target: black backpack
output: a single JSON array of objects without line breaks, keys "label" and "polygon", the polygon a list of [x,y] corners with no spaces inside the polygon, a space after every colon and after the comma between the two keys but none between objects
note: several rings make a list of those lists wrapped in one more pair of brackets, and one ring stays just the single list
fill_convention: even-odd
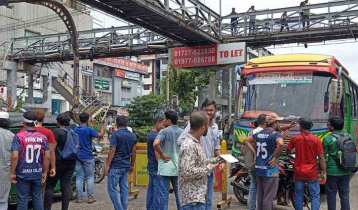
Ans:
[{"label": "black backpack", "polygon": [[356,146],[354,142],[351,138],[349,134],[345,133],[340,135],[338,134],[333,134],[333,135],[337,140],[337,149],[338,153],[337,156],[332,156],[335,161],[337,165],[341,170],[348,171],[353,171],[356,167],[356,158],[357,150]]}]

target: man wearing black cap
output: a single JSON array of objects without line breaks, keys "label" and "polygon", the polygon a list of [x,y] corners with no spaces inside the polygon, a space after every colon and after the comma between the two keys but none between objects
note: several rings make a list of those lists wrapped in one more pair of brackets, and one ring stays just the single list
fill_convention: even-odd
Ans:
[{"label": "man wearing black cap", "polygon": [[304,117],[299,120],[301,134],[293,137],[290,141],[286,149],[288,155],[295,148],[295,162],[294,167],[295,191],[294,204],[295,210],[303,210],[303,195],[306,182],[308,184],[309,192],[311,203],[311,210],[320,210],[320,190],[318,172],[316,158],[318,154],[319,160],[322,171],[323,178],[322,179],[324,183],[326,179],[326,167],[324,153],[323,149],[322,144],[319,138],[311,134],[310,130],[313,126],[311,119]]}]

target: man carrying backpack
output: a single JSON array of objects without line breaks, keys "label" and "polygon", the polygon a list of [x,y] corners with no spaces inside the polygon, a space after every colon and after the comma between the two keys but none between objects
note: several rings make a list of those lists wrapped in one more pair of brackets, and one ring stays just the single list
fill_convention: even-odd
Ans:
[{"label": "man carrying backpack", "polygon": [[69,210],[69,203],[71,195],[71,191],[70,189],[72,177],[75,169],[76,160],[78,156],[79,144],[79,137],[73,130],[69,128],[71,119],[68,114],[62,113],[56,117],[58,128],[54,131],[54,135],[57,142],[57,147],[55,152],[56,158],[56,173],[55,177],[49,177],[47,181],[45,194],[44,201],[44,210],[51,210],[54,194],[54,189],[58,181],[60,180],[60,185],[62,196],[62,210]]},{"label": "man carrying backpack", "polygon": [[326,192],[327,198],[328,210],[336,210],[336,195],[338,191],[340,197],[342,210],[350,210],[349,196],[350,186],[349,187],[350,177],[351,171],[354,170],[356,163],[356,148],[352,136],[348,134],[343,131],[344,125],[344,121],[339,117],[333,117],[328,120],[327,126],[329,130],[332,134],[324,138],[323,143],[324,154],[325,154],[327,165],[327,171]]}]

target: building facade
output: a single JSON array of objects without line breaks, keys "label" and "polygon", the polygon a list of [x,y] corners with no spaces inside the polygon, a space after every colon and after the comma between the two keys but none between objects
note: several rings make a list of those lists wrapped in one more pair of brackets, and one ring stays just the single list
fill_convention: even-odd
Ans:
[{"label": "building facade", "polygon": [[148,75],[149,66],[133,61],[120,58],[105,58],[103,59],[94,59],[94,90],[95,94],[101,96],[101,100],[106,102],[114,107],[124,107],[133,101],[135,97],[142,96],[142,75]]},{"label": "building facade", "polygon": [[[49,34],[62,33],[67,31],[66,26],[57,14],[47,7],[33,4],[19,3],[14,4],[10,4],[9,7],[0,7],[0,57],[3,58],[7,51],[11,43],[11,38],[38,36]],[[18,70],[17,82],[18,86],[17,95],[27,103],[39,104],[43,103],[43,94],[42,85],[47,82],[42,75],[36,73],[30,76],[28,69]],[[77,30],[88,30],[93,29],[93,19],[84,5],[75,1],[67,0],[58,0],[67,7],[75,22]],[[66,77],[70,81],[73,77],[73,62],[64,62],[62,63],[52,63],[46,64],[46,69],[53,69],[56,73],[51,77]],[[53,114],[69,110],[69,104],[58,92],[52,89],[52,104],[46,109]],[[82,76],[82,73],[91,68],[93,73],[93,65],[88,61],[80,61],[80,67],[82,70],[80,73],[80,86],[85,88],[85,82],[88,75]],[[7,71],[3,71],[0,67],[0,86],[6,86]],[[33,100],[29,98],[28,89],[29,81],[34,83]],[[23,46],[14,46],[18,48],[31,45],[33,41],[23,42]],[[7,99],[6,91],[2,96],[3,100]],[[86,89],[92,90],[91,85]]]}]

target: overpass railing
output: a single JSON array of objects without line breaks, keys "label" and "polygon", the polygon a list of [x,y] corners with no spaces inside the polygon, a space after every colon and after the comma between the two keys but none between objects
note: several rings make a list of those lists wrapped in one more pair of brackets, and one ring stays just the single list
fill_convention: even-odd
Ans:
[{"label": "overpass railing", "polygon": [[[287,33],[287,27],[291,32],[296,31],[326,29],[341,27],[357,26],[358,22],[357,16],[358,16],[358,0],[345,0],[343,1],[335,1],[326,3],[314,4],[303,6],[291,7],[275,9],[265,9],[267,10],[258,9],[254,12],[250,12],[231,14],[221,18],[222,23],[221,30],[223,38],[228,37],[238,37],[275,34],[280,33]],[[307,22],[302,15],[303,14],[309,14],[309,24],[304,27],[302,22]],[[250,17],[254,17],[254,28],[252,25],[250,31]],[[232,31],[232,26],[237,25],[237,31]],[[287,12],[287,19],[282,16],[284,12]],[[283,27],[283,31],[281,31],[281,27]],[[232,22],[230,21],[234,18]]]},{"label": "overpass railing", "polygon": [[[122,56],[126,53],[140,52],[140,54],[145,54],[145,51],[153,53],[157,52],[159,53],[168,48],[168,46],[176,46],[178,44],[169,40],[164,37],[149,31],[133,25],[116,27],[104,29],[96,29],[78,32],[78,42],[81,59],[90,59],[102,57],[112,57],[117,54]],[[54,34],[37,36],[16,38],[12,39],[12,43],[9,48],[9,52],[7,55],[7,59],[12,58],[16,59],[41,61],[52,60],[66,60],[72,57],[73,53],[71,39],[68,33],[60,33],[58,34]]]}]

